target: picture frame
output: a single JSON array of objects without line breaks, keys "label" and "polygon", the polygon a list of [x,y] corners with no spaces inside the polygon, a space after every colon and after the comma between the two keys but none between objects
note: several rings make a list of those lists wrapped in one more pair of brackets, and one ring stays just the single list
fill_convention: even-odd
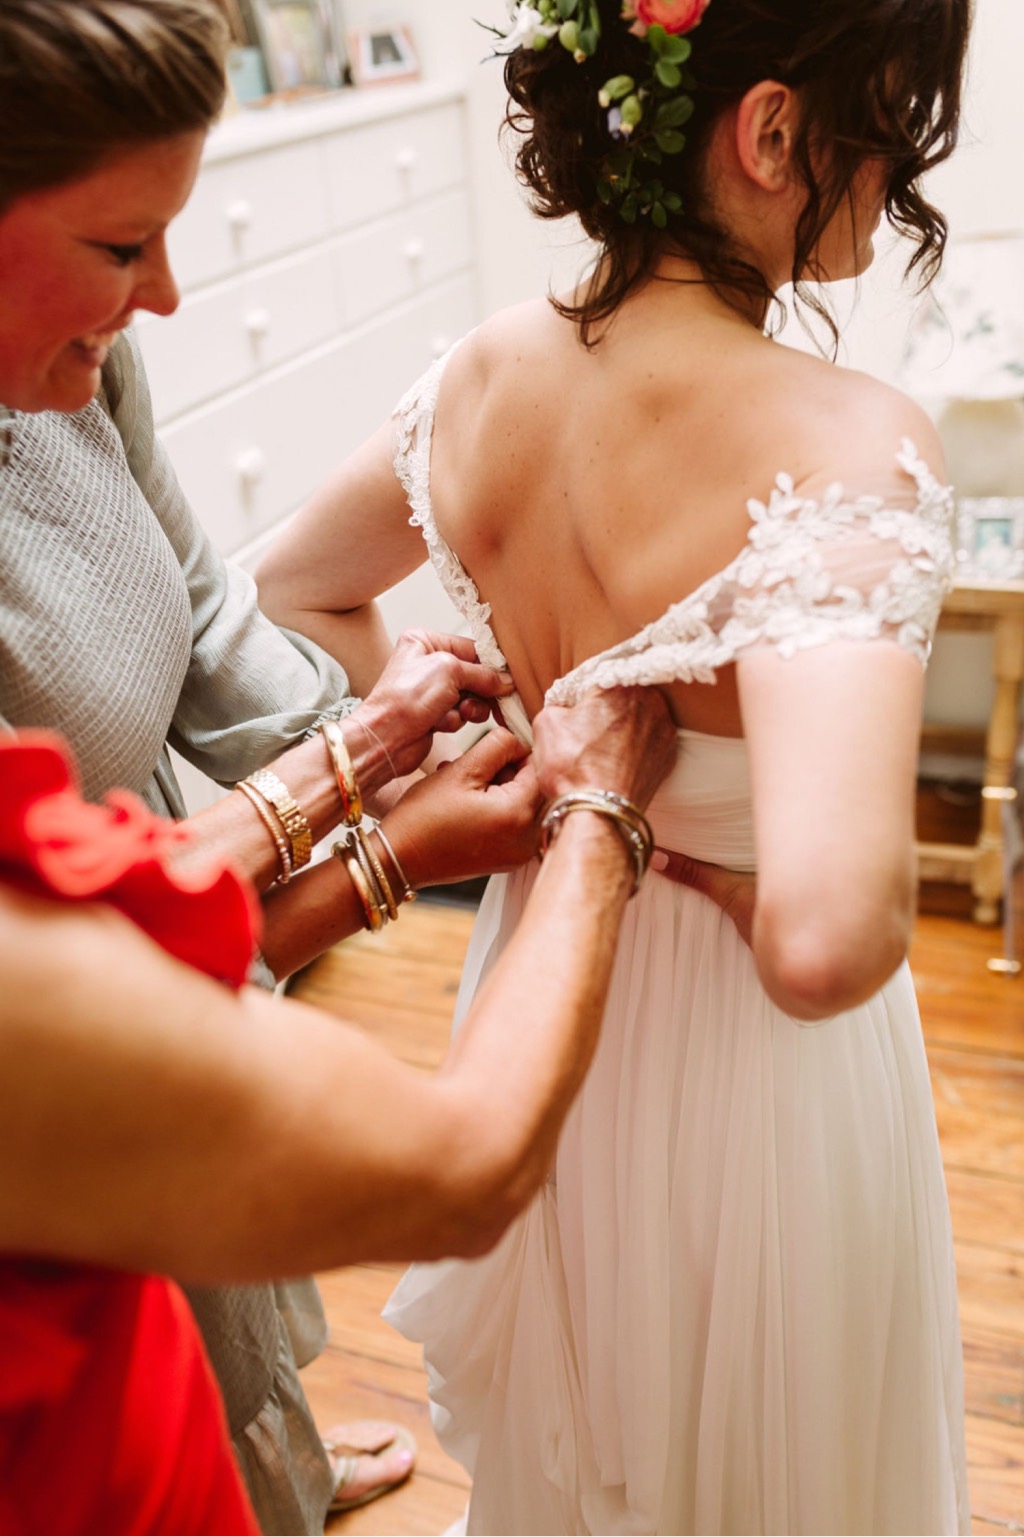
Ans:
[{"label": "picture frame", "polygon": [[354,85],[361,86],[417,79],[421,71],[409,27],[397,25],[378,25],[349,32],[347,38],[349,61]]},{"label": "picture frame", "polygon": [[1020,579],[1024,574],[1024,498],[1017,497],[960,498],[957,506],[958,560],[964,575],[970,579],[995,582]]},{"label": "picture frame", "polygon": [[333,89],[343,84],[346,67],[340,19],[334,0],[249,0],[257,37],[264,59],[268,82],[273,93],[284,93],[312,89]]}]

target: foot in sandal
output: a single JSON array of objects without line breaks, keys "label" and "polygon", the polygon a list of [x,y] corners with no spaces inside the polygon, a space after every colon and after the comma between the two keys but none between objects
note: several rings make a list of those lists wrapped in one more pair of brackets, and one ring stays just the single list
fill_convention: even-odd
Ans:
[{"label": "foot in sandal", "polygon": [[416,1457],[416,1443],[410,1432],[387,1421],[359,1421],[335,1425],[323,1435],[324,1446],[335,1470],[335,1492],[327,1513],[335,1514],[361,1506],[398,1487],[412,1472]]}]

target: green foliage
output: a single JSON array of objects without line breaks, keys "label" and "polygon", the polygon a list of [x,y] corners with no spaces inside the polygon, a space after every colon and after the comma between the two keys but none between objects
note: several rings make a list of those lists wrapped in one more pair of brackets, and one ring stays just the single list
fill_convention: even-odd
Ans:
[{"label": "green foliage", "polygon": [[[657,174],[665,159],[683,153],[687,140],[682,130],[693,114],[693,77],[685,67],[693,52],[690,38],[653,23],[643,34],[648,52],[648,69],[634,76],[622,74],[607,79],[597,94],[600,106],[607,114],[611,145],[600,166],[597,179],[597,196],[604,205],[616,208],[620,218],[629,226],[647,218],[657,230],[667,229],[672,216],[682,212],[682,201],[677,193],[667,190]],[[543,51],[554,41],[581,66],[593,58],[599,49],[602,23],[597,0],[521,0],[520,10],[530,4],[535,14],[517,34],[517,43]]]}]

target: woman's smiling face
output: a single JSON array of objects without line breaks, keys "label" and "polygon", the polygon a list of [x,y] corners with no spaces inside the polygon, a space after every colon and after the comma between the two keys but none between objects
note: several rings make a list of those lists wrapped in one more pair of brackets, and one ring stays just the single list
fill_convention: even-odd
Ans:
[{"label": "woman's smiling face", "polygon": [[85,407],[99,389],[100,371],[114,339],[138,309],[170,315],[180,298],[168,264],[165,240],[167,227],[186,202],[197,173],[205,132],[194,131],[114,154],[83,178],[16,198],[0,216],[0,401],[13,409],[75,411]]}]

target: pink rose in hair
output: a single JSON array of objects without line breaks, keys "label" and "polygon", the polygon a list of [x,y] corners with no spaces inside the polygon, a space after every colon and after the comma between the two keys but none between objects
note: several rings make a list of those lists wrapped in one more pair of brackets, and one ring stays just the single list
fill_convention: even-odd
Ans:
[{"label": "pink rose in hair", "polygon": [[660,25],[668,34],[685,34],[697,26],[711,0],[626,0],[623,9],[623,19],[632,19],[645,26]]}]

